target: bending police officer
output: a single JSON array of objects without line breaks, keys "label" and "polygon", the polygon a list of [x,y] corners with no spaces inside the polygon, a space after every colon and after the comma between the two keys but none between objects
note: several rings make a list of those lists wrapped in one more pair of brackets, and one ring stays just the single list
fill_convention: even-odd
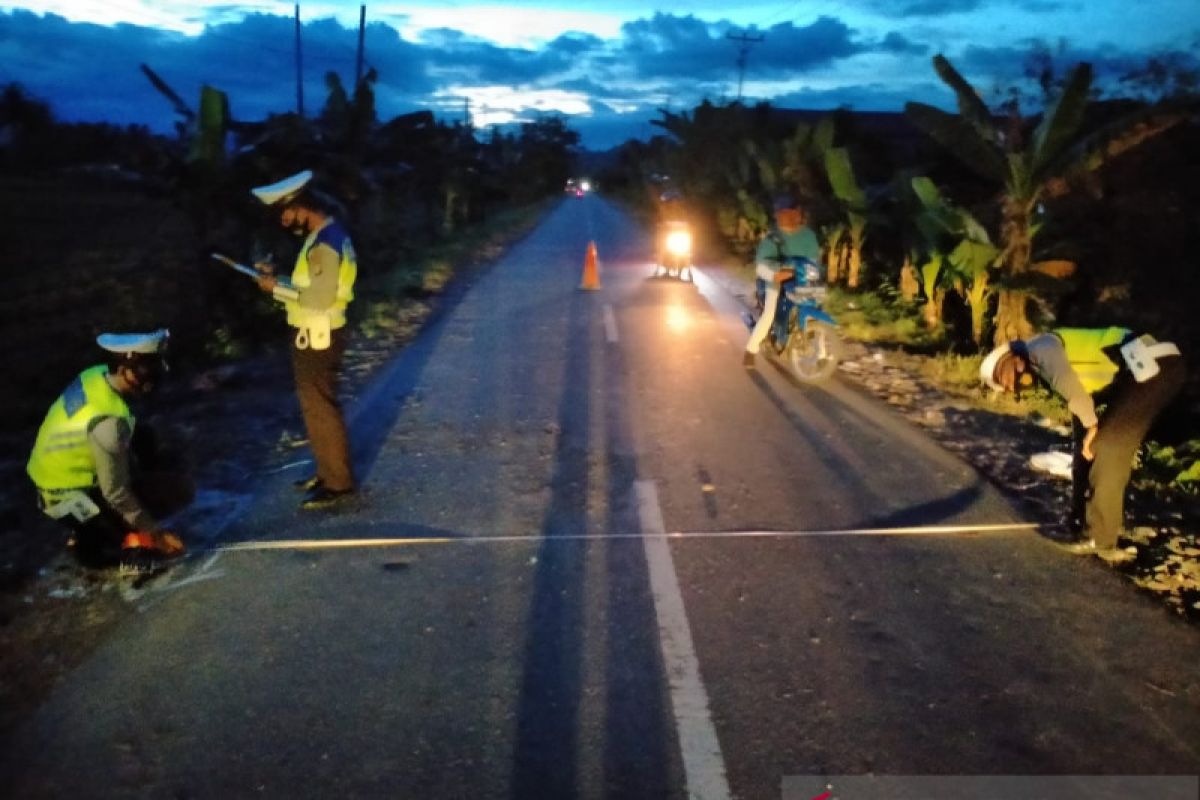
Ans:
[{"label": "bending police officer", "polygon": [[165,329],[145,334],[102,334],[96,341],[108,354],[108,363],[91,367],[80,373],[54,402],[40,427],[26,470],[38,490],[38,504],[44,513],[72,530],[76,558],[87,567],[121,566],[141,570],[154,559],[177,557],[185,551],[179,537],[162,529],[156,517],[168,515],[190,503],[194,492],[190,479],[161,461],[151,433],[144,425],[137,428],[127,401],[152,393],[167,370],[165,354],[169,334]]},{"label": "bending police officer", "polygon": [[353,286],[358,272],[355,252],[346,229],[333,217],[335,203],[311,187],[313,172],[306,170],[276,183],[250,190],[255,197],[279,213],[279,224],[304,240],[296,259],[289,286],[268,273],[259,279],[259,286],[285,305],[288,325],[295,329],[292,356],[295,385],[316,467],[314,475],[296,484],[307,493],[300,506],[309,510],[335,507],[352,496],[356,491],[346,427],[337,396],[338,371],[347,343],[346,310],[353,297]]},{"label": "bending police officer", "polygon": [[[1155,342],[1150,336],[1135,337],[1127,328],[1097,328],[1059,328],[1024,341],[1018,340],[996,347],[983,361],[980,372],[982,381],[994,390],[1018,393],[1022,387],[1031,385],[1035,375],[1065,400],[1072,415],[1074,437],[1072,503],[1068,526],[1084,537],[1068,547],[1073,553],[1094,554],[1111,562],[1127,561],[1132,555],[1116,547],[1124,522],[1124,494],[1131,475],[1133,459],[1153,421],[1182,389],[1187,370],[1175,344]],[[1107,402],[1103,415],[1097,415],[1096,398]]]}]

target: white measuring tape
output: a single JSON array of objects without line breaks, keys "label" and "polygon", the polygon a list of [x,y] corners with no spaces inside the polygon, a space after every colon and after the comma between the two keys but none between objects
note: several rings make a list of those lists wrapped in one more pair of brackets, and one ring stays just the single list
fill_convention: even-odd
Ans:
[{"label": "white measuring tape", "polygon": [[638,533],[542,535],[503,535],[448,537],[418,537],[282,540],[240,542],[216,548],[223,552],[283,550],[339,549],[441,544],[467,544],[538,543],[549,541],[611,540],[657,538],[681,540],[692,539],[744,539],[852,536],[942,536],[1005,533],[1035,530],[1042,526],[1034,523],[1014,523],[1008,524],[955,525],[786,531],[757,530],[743,531],[681,532],[642,534]]}]

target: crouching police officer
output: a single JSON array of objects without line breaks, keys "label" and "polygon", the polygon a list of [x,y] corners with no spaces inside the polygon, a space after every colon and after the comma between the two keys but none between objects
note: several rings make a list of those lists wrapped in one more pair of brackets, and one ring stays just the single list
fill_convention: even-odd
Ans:
[{"label": "crouching police officer", "polygon": [[[1017,340],[994,349],[981,364],[981,380],[994,390],[1018,393],[1036,377],[1065,400],[1072,415],[1074,436],[1072,506],[1068,525],[1084,537],[1068,547],[1072,552],[1096,555],[1114,564],[1134,557],[1116,546],[1124,521],[1124,496],[1136,453],[1155,418],[1179,394],[1186,377],[1185,365],[1175,344],[1155,342],[1150,336],[1135,337],[1127,328],[1113,327],[1096,329],[1060,328],[1025,341]],[[1107,403],[1103,416],[1097,416],[1096,398]]]},{"label": "crouching police officer", "polygon": [[166,373],[167,330],[144,334],[102,334],[96,341],[108,354],[108,363],[91,367],[79,374],[52,405],[40,428],[26,469],[38,492],[41,511],[73,530],[74,554],[86,567],[116,566],[139,571],[153,566],[153,561],[180,556],[186,548],[178,537],[160,527],[156,517],[170,515],[190,502],[195,492],[190,480],[172,465],[160,463],[152,433],[144,426],[137,429],[127,401],[149,394]]},{"label": "crouching police officer", "polygon": [[337,396],[338,370],[347,344],[346,309],[352,298],[357,271],[356,255],[346,229],[333,218],[334,201],[311,188],[313,173],[306,170],[276,183],[250,190],[259,201],[277,211],[279,224],[296,235],[304,237],[289,284],[270,276],[267,265],[257,265],[265,274],[259,280],[260,288],[272,294],[286,308],[288,325],[296,329],[292,351],[295,386],[316,467],[315,474],[296,485],[307,492],[300,506],[306,509],[324,509],[339,506],[354,495],[356,489],[346,428]]}]

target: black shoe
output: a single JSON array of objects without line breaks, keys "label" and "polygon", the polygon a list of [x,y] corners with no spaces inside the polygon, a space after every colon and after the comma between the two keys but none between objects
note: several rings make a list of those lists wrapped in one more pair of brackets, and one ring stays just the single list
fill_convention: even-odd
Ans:
[{"label": "black shoe", "polygon": [[744,352],[742,362],[743,367],[749,370],[753,370],[756,369],[756,357],[754,353]]},{"label": "black shoe", "polygon": [[332,508],[342,505],[353,498],[356,494],[356,490],[352,488],[343,490],[333,490],[319,484],[309,492],[301,503],[301,508],[307,510],[316,510]]},{"label": "black shoe", "polygon": [[321,479],[316,475],[311,476],[294,482],[293,483],[294,488],[302,492],[309,492],[321,485]]}]

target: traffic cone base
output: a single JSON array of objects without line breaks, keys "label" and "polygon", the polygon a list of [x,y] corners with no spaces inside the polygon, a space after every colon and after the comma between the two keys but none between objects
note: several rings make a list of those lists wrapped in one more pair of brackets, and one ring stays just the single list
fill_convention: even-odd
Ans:
[{"label": "traffic cone base", "polygon": [[598,274],[597,255],[597,250],[594,240],[588,246],[583,269],[583,274],[580,289],[587,290],[597,290],[601,288]]}]

